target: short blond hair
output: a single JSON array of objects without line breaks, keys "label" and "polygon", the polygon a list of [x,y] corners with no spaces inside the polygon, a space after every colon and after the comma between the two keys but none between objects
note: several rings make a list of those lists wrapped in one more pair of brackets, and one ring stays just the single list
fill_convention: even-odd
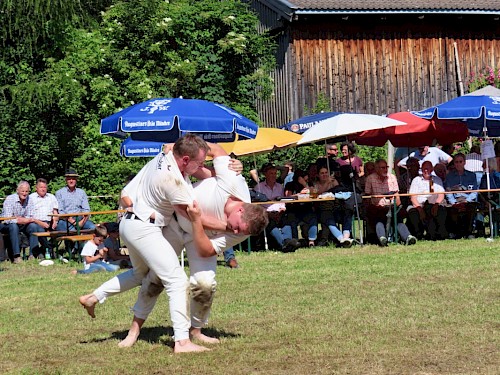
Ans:
[{"label": "short blond hair", "polygon": [[193,159],[197,158],[200,150],[203,150],[206,154],[209,150],[209,145],[200,137],[189,133],[178,139],[175,143],[173,147],[173,152],[175,156],[180,157],[187,156]]},{"label": "short blond hair", "polygon": [[248,224],[250,235],[257,235],[261,233],[265,229],[269,222],[268,215],[266,211],[262,206],[248,203],[244,203],[243,207],[244,211],[242,217],[243,221]]},{"label": "short blond hair", "polygon": [[106,227],[103,225],[97,225],[94,230],[94,236],[99,237],[105,238],[108,236],[108,232]]}]

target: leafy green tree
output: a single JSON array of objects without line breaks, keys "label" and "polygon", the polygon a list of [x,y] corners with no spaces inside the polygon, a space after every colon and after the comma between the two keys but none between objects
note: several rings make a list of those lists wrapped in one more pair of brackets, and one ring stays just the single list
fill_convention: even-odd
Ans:
[{"label": "leafy green tree", "polygon": [[[99,120],[131,104],[155,97],[170,97],[201,98],[226,104],[256,120],[254,105],[257,94],[263,97],[270,95],[272,82],[269,73],[274,64],[272,39],[256,32],[257,17],[241,1],[175,0],[90,1],[85,4],[78,2],[70,5],[60,1],[56,17],[46,13],[38,22],[47,28],[23,37],[21,28],[14,28],[0,63],[0,68],[6,66],[10,73],[0,74],[2,94],[0,98],[0,146],[5,156],[0,175],[7,183],[2,188],[4,194],[10,192],[21,177],[33,181],[35,177],[44,176],[53,180],[51,190],[63,184],[62,174],[66,167],[74,167],[82,176],[80,185],[91,195],[117,194],[124,177],[141,166],[145,160],[121,158],[118,153],[120,141],[99,134]],[[8,25],[19,25],[22,19],[40,4],[47,4],[49,0],[23,0],[19,5],[23,10],[10,16]],[[21,40],[30,40],[30,54],[24,54],[24,47],[16,45],[16,36],[22,36]],[[8,1],[11,10],[13,1]]]}]

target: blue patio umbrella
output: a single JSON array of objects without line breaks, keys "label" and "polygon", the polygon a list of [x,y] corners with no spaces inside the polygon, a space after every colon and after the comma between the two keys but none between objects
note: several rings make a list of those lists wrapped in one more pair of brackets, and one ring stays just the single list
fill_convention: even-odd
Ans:
[{"label": "blue patio umbrella", "polygon": [[122,138],[126,138],[126,133],[130,133],[130,138],[136,140],[169,143],[174,142],[185,133],[194,133],[211,142],[233,142],[237,133],[240,139],[255,138],[258,128],[257,124],[232,109],[221,104],[199,99],[167,98],[157,98],[133,105],[101,120],[101,133]]},{"label": "blue patio umbrella", "polygon": [[153,157],[157,155],[162,149],[163,142],[144,141],[140,141],[134,140],[129,137],[122,142],[120,149],[120,154],[126,157]]},{"label": "blue patio umbrella", "polygon": [[488,86],[471,93],[463,95],[459,97],[438,105],[419,111],[411,112],[418,116],[427,119],[432,119],[435,115],[437,119],[456,119],[464,121],[467,125],[470,135],[478,137],[486,136],[495,137],[500,137],[500,90],[492,86]]},{"label": "blue patio umbrella", "polygon": [[[487,86],[483,88],[427,109],[412,113],[423,118],[430,119],[436,116],[437,119],[458,119],[464,121],[467,125],[471,136],[482,137],[500,137],[500,90],[492,86]],[[490,188],[490,184],[489,173],[487,172],[486,176],[488,191]],[[493,221],[490,219],[490,227],[491,239],[493,236]],[[490,204],[489,209],[490,218],[492,215]],[[486,165],[488,168],[488,159],[486,159]]]},{"label": "blue patio umbrella", "polygon": [[281,129],[287,130],[296,133],[301,134],[320,122],[331,117],[337,116],[341,112],[321,112],[321,113],[305,116],[298,119],[292,121],[282,126]]}]

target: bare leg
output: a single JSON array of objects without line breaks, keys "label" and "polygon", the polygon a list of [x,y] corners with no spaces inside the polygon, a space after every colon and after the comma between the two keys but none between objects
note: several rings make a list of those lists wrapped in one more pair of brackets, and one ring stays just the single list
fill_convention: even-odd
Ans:
[{"label": "bare leg", "polygon": [[118,346],[123,348],[125,347],[129,347],[133,346],[136,342],[140,333],[141,328],[145,320],[143,319],[138,318],[134,316],[131,328],[129,330],[127,337],[118,344]]},{"label": "bare leg", "polygon": [[195,339],[199,340],[205,343],[212,344],[216,344],[221,343],[219,339],[207,336],[202,333],[200,328],[197,328],[191,327],[190,332],[190,336]]},{"label": "bare leg", "polygon": [[191,342],[190,339],[183,339],[185,340],[180,340],[175,342],[174,349],[174,353],[176,354],[180,353],[195,352],[207,351],[211,350],[207,348],[202,346],[197,345]]},{"label": "bare leg", "polygon": [[93,294],[89,294],[87,295],[81,296],[79,299],[80,304],[84,307],[89,315],[93,318],[95,318],[95,314],[94,312],[95,306],[98,302],[98,301],[97,297]]}]

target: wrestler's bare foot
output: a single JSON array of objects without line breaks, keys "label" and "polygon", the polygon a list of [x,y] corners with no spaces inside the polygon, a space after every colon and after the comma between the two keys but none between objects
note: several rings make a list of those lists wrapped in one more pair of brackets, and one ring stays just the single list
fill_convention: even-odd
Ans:
[{"label": "wrestler's bare foot", "polygon": [[175,342],[174,349],[174,353],[176,354],[180,353],[197,352],[207,351],[211,350],[207,348],[202,346],[197,345],[193,343],[188,339],[184,339],[186,340],[180,340]]},{"label": "wrestler's bare foot", "polygon": [[119,343],[118,346],[122,348],[131,347],[136,343],[139,335],[139,332],[134,332],[134,333],[129,331],[129,332],[126,338]]},{"label": "wrestler's bare foot", "polygon": [[201,329],[191,328],[190,333],[191,338],[193,338],[199,340],[204,343],[211,344],[219,344],[220,340],[216,338],[211,337],[204,335],[201,331]]},{"label": "wrestler's bare foot", "polygon": [[98,302],[98,301],[97,297],[93,294],[89,294],[87,295],[81,296],[79,299],[80,304],[84,307],[89,315],[93,318],[95,318],[95,314],[94,312],[95,306]]}]

